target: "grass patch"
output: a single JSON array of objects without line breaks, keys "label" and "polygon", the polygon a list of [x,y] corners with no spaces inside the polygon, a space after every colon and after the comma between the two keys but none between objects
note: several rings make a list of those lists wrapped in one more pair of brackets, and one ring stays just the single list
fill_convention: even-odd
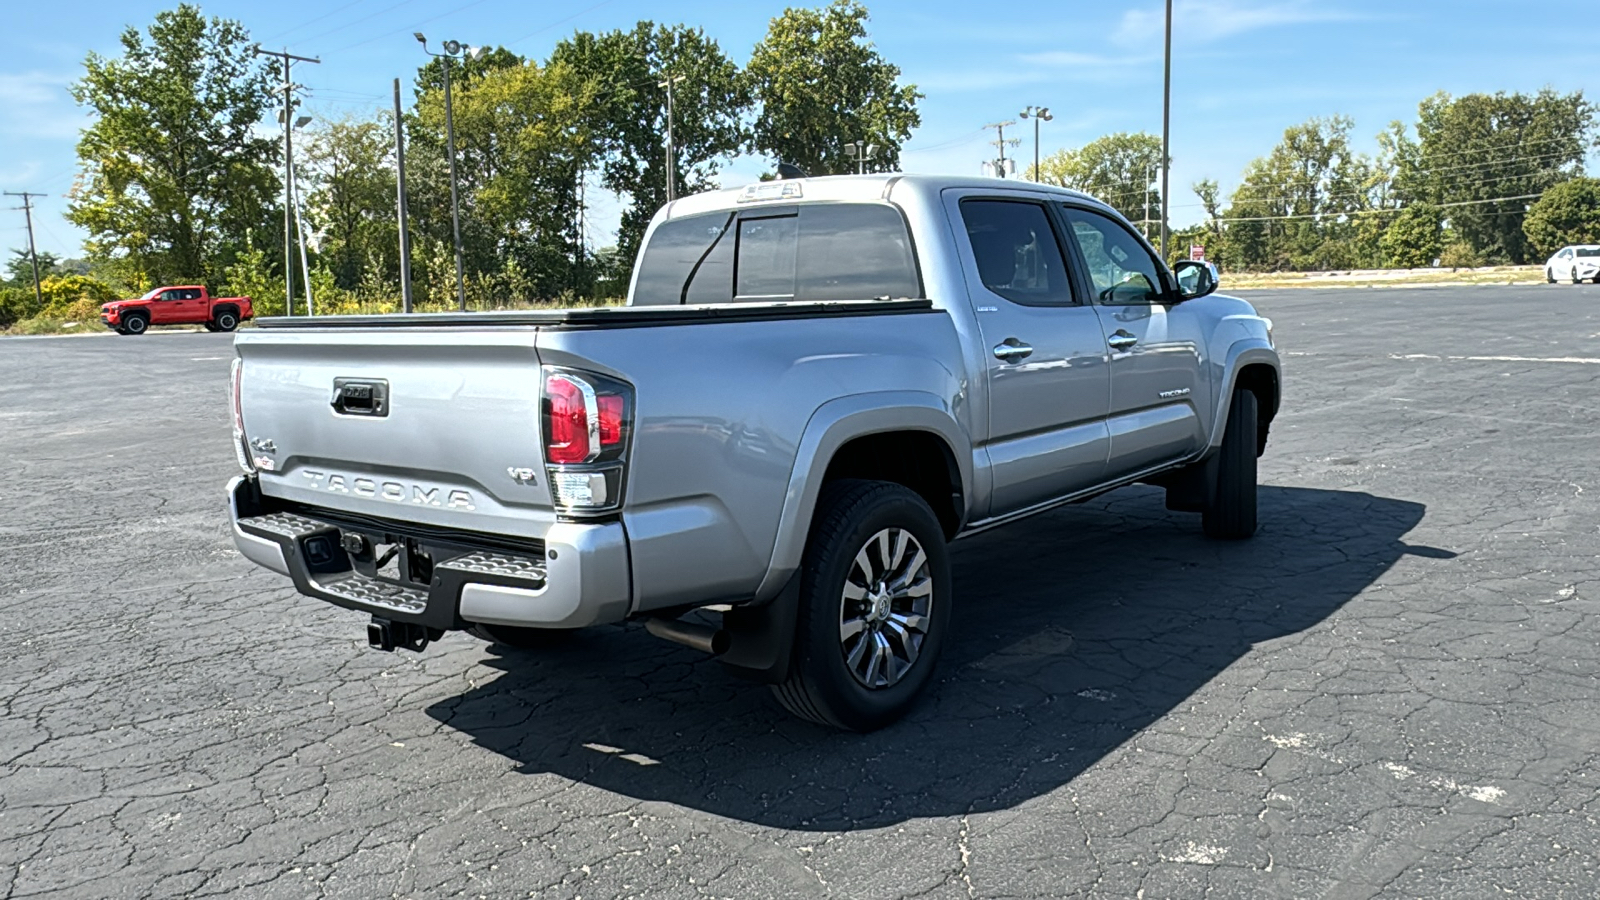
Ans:
[{"label": "grass patch", "polygon": [[1277,288],[1396,287],[1433,284],[1531,284],[1544,282],[1544,272],[1541,266],[1497,266],[1467,269],[1359,270],[1327,272],[1223,273],[1220,289]]}]

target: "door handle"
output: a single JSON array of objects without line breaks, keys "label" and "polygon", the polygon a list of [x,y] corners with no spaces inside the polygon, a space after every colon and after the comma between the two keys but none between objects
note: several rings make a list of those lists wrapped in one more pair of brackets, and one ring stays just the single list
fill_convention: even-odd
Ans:
[{"label": "door handle", "polygon": [[1125,351],[1131,348],[1138,342],[1138,337],[1122,329],[1119,329],[1108,337],[1107,342],[1112,349],[1119,351]]},{"label": "door handle", "polygon": [[993,355],[1002,361],[1013,362],[1027,357],[1032,354],[1034,348],[1021,342],[1015,338],[1008,338],[993,348]]}]

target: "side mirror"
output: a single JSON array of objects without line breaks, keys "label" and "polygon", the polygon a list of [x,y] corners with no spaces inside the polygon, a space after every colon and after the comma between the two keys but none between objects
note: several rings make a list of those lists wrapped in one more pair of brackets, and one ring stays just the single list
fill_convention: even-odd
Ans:
[{"label": "side mirror", "polygon": [[1217,269],[1210,262],[1191,260],[1180,260],[1174,265],[1173,270],[1181,297],[1186,300],[1205,296],[1215,291],[1218,285]]}]

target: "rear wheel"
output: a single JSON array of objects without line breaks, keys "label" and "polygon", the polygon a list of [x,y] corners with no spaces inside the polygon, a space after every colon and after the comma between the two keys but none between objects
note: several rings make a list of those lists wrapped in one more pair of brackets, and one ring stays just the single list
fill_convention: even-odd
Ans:
[{"label": "rear wheel", "polygon": [[1572,284],[1580,284],[1581,280],[1578,274],[1576,267],[1573,267],[1569,274],[1570,280]]},{"label": "rear wheel", "polygon": [[223,332],[231,332],[238,326],[238,317],[236,313],[231,310],[224,310],[217,313],[213,321],[215,326],[215,330]]},{"label": "rear wheel", "polygon": [[1219,539],[1241,539],[1251,537],[1257,529],[1257,397],[1249,389],[1236,389],[1233,395],[1217,466],[1217,482],[1212,496],[1202,512],[1203,529],[1207,536]]},{"label": "rear wheel", "polygon": [[142,314],[130,314],[124,317],[121,331],[125,334],[132,335],[142,335],[147,331],[148,325],[148,318]]},{"label": "rear wheel", "polygon": [[215,323],[209,321],[202,324],[207,332],[216,332],[219,330]]},{"label": "rear wheel", "polygon": [[870,731],[887,725],[907,712],[930,681],[943,643],[951,606],[951,579],[943,529],[924,499],[901,484],[845,479],[824,487],[802,562],[801,607],[796,628],[792,669],[788,678],[772,690],[788,711],[819,724],[856,731]]}]

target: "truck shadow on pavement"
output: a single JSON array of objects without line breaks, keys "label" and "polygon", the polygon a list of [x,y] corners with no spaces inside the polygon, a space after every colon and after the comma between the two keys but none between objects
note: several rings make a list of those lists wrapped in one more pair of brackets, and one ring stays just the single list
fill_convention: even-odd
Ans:
[{"label": "truck shadow on pavement", "polygon": [[960,542],[952,547],[958,606],[938,676],[923,703],[903,721],[869,736],[831,732],[787,717],[762,686],[742,681],[697,652],[658,641],[634,625],[580,633],[557,649],[526,653],[491,646],[484,664],[506,673],[428,709],[430,715],[532,773],[552,773],[639,800],[660,801],[774,828],[837,831],[1008,808],[1061,787],[1215,679],[1262,641],[1292,640],[1358,595],[1406,553],[1450,559],[1449,551],[1407,545],[1402,539],[1425,515],[1422,504],[1345,491],[1262,487],[1262,531],[1250,542],[1214,542],[1201,537],[1198,517],[1167,512],[1157,489],[1129,489]]}]

